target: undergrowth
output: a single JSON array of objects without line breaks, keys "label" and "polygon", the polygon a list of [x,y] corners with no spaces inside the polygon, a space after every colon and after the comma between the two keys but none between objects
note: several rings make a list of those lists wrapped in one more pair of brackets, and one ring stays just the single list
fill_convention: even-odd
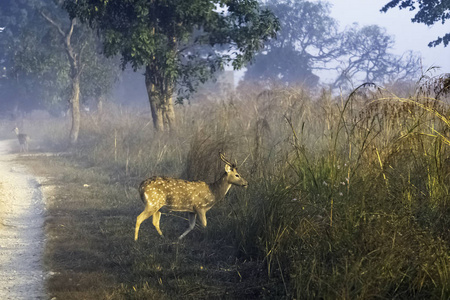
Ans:
[{"label": "undergrowth", "polygon": [[[63,209],[53,202],[53,213],[63,214],[66,209],[68,222],[78,230],[84,252],[90,249],[110,262],[102,265],[105,282],[96,282],[104,292],[99,296],[106,299],[193,298],[293,298],[297,299],[420,298],[448,299],[450,295],[450,171],[449,108],[444,94],[419,87],[409,94],[398,95],[378,87],[363,85],[348,96],[332,97],[327,91],[315,96],[301,88],[274,88],[265,92],[248,90],[231,98],[179,107],[177,131],[159,133],[152,131],[147,114],[111,105],[100,114],[84,116],[78,145],[72,149],[73,157],[62,159],[57,164],[75,164],[84,171],[63,172],[68,185],[78,184],[65,190],[70,206]],[[141,180],[154,175],[164,175],[213,182],[224,170],[218,156],[220,150],[237,161],[241,175],[250,182],[247,190],[233,188],[225,200],[208,212],[208,228],[195,230],[179,243],[174,240],[187,226],[187,221],[175,214],[163,215],[161,228],[169,238],[162,241],[150,222],[143,223],[140,241],[132,242],[134,219],[142,208],[136,189]],[[54,255],[63,248],[69,253],[78,247],[65,241],[70,236],[55,225],[48,230],[57,232],[49,258],[49,265],[55,267]],[[41,144],[60,148],[66,127],[61,126],[40,134]],[[84,183],[98,187],[86,195],[69,198]],[[50,292],[56,295],[63,283],[51,285]]]}]

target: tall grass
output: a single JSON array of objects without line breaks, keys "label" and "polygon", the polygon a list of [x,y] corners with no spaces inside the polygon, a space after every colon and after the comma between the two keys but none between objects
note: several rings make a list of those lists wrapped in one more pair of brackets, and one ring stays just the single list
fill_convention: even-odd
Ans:
[{"label": "tall grass", "polygon": [[[445,97],[417,88],[412,94],[397,95],[378,87],[362,86],[348,96],[333,97],[327,91],[314,95],[302,88],[274,88],[269,91],[248,90],[232,97],[177,108],[178,128],[176,132],[160,133],[151,131],[148,114],[110,105],[99,115],[84,116],[79,143],[73,150],[78,160],[107,172],[113,182],[134,188],[145,178],[155,174],[210,181],[215,180],[223,170],[217,154],[220,150],[238,161],[240,172],[249,182],[248,191],[232,190],[225,203],[213,208],[208,214],[210,222],[204,238],[211,241],[220,236],[221,242],[233,246],[235,258],[241,261],[254,261],[263,271],[257,275],[274,284],[274,295],[296,298],[352,299],[357,298],[425,298],[448,299],[450,295],[450,189],[449,107]],[[145,298],[145,289],[137,291],[125,285],[117,289],[129,299],[134,292]],[[47,143],[60,133],[47,135],[44,130],[41,137]],[[144,283],[153,264],[149,262],[142,273]]]}]

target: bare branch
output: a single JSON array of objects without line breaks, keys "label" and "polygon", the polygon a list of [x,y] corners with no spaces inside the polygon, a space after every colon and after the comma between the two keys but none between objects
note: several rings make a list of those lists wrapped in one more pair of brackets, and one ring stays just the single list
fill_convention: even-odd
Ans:
[{"label": "bare branch", "polygon": [[[59,33],[64,37],[66,37],[66,36],[65,32],[64,32],[59,24],[58,24],[52,19],[48,16],[42,11],[41,10],[41,15],[51,24],[55,27],[56,27]],[[72,28],[73,30],[73,27]]]}]

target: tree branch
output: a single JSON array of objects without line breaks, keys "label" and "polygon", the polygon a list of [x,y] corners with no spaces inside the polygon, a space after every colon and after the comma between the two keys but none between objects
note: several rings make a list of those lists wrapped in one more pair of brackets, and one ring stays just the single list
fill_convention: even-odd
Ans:
[{"label": "tree branch", "polygon": [[[65,32],[64,32],[59,24],[58,24],[48,16],[42,11],[40,12],[43,17],[51,24],[56,28],[57,28],[58,32],[64,37],[66,37],[66,36]],[[73,28],[74,27],[70,28],[73,29]]]}]

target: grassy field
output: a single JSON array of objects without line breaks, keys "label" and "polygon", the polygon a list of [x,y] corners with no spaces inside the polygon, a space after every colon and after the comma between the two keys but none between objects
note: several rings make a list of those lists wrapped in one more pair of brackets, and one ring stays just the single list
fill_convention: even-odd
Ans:
[{"label": "grassy field", "polygon": [[[326,91],[314,95],[301,88],[277,88],[264,92],[248,89],[232,97],[177,108],[178,130],[169,134],[152,132],[148,113],[110,105],[101,113],[84,116],[78,145],[71,150],[71,155],[56,157],[21,157],[22,161],[31,166],[38,175],[48,177],[53,191],[48,200],[46,265],[55,274],[48,280],[48,291],[58,299],[254,299],[308,299],[312,298],[335,299],[375,298],[398,299],[450,299],[450,170],[449,108],[445,97],[424,85],[398,89],[394,93],[374,87],[361,87],[348,96],[333,97]],[[219,150],[238,161],[240,174],[249,181],[248,189],[232,188],[224,201],[219,203],[208,212],[208,228],[198,227],[179,243],[176,239],[188,226],[185,214],[165,212],[161,219],[161,228],[167,238],[161,239],[149,220],[142,224],[138,243],[133,241],[135,218],[144,209],[136,188],[142,180],[153,175],[164,175],[213,182],[223,171],[223,165],[218,158]],[[65,149],[68,121],[47,118],[38,128],[25,120],[25,127],[29,129],[35,151]]]}]

